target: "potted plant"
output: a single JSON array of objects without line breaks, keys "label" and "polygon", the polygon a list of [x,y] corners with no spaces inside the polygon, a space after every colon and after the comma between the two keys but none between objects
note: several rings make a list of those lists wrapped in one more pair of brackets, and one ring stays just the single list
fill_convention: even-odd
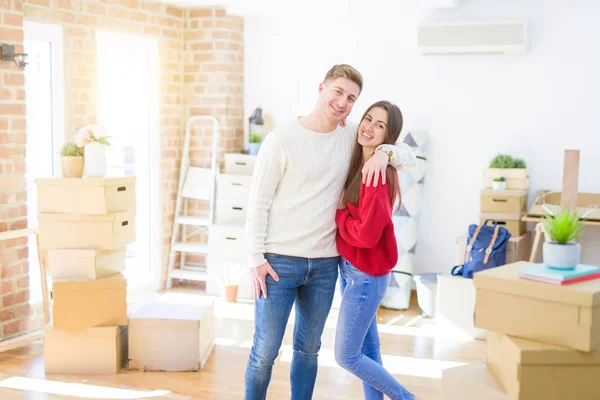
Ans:
[{"label": "potted plant", "polygon": [[506,188],[511,189],[526,189],[529,185],[529,171],[524,160],[505,154],[497,154],[491,161],[488,168],[485,170],[484,177],[487,187],[493,186],[493,183],[496,178],[504,177]]},{"label": "potted plant", "polygon": [[239,287],[239,281],[241,274],[243,270],[243,266],[236,262],[223,261],[221,272],[221,281],[223,288],[223,294],[226,302],[237,302],[237,295]]},{"label": "potted plant", "polygon": [[261,136],[255,133],[251,133],[249,137],[249,145],[248,154],[251,155],[257,155],[259,151],[262,139]]},{"label": "potted plant", "polygon": [[87,177],[101,177],[105,175],[106,171],[106,146],[110,146],[110,143],[106,140],[109,138],[103,128],[97,125],[86,125],[78,130],[75,136],[75,142],[79,148],[84,148],[84,172]]},{"label": "potted plant", "polygon": [[61,158],[61,164],[62,176],[66,178],[81,178],[83,174],[84,160],[84,153],[83,149],[78,147],[75,142],[66,142],[62,147],[60,152]]},{"label": "potted plant", "polygon": [[493,183],[493,190],[496,191],[501,191],[506,190],[506,182],[504,176],[502,176],[498,178],[494,178]]},{"label": "potted plant", "polygon": [[548,267],[560,269],[574,269],[580,262],[581,249],[580,244],[573,241],[583,233],[583,225],[577,213],[569,210],[565,207],[561,207],[560,211],[554,215],[550,215],[546,214],[543,223],[544,231],[552,240],[543,242],[543,261]]}]

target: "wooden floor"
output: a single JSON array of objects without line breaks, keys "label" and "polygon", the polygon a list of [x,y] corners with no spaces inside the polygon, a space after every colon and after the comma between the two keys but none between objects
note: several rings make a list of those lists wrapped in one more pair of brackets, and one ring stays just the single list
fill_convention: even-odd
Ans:
[{"label": "wooden floor", "polygon": [[[250,303],[224,303],[218,299],[216,307],[216,328],[217,344],[206,366],[201,372],[179,373],[129,371],[123,369],[118,375],[45,375],[43,359],[43,343],[39,341],[28,347],[0,354],[0,399],[59,399],[92,398],[128,399],[137,398],[178,399],[213,399],[218,400],[243,399],[244,371],[252,340],[253,326],[253,309]],[[466,341],[462,338],[453,338],[440,330],[432,320],[420,316],[418,307],[414,304],[408,311],[381,309],[378,315],[384,365],[395,377],[420,399],[440,399],[441,370],[447,368],[485,359],[486,348],[484,340]],[[335,365],[333,350],[337,309],[330,313],[319,358],[319,372],[313,399],[363,399],[361,381]],[[293,325],[288,325],[281,353],[276,362],[267,399],[290,399],[289,376],[291,353],[291,334]],[[201,295],[197,289],[177,288],[183,294],[192,296]],[[25,389],[6,389],[17,387]]]}]

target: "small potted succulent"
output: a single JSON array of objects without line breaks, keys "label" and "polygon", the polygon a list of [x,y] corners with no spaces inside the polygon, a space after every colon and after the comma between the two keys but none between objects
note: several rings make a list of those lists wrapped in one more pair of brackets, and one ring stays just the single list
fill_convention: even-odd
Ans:
[{"label": "small potted succulent", "polygon": [[560,269],[573,269],[580,263],[581,249],[580,244],[573,241],[583,233],[583,225],[577,213],[573,211],[569,210],[565,207],[561,207],[560,211],[554,215],[545,215],[543,225],[545,232],[551,240],[544,242],[543,249],[543,261],[548,267]]},{"label": "small potted succulent", "polygon": [[84,162],[84,150],[78,147],[75,142],[70,141],[65,143],[62,147],[60,152],[61,158],[61,164],[62,176],[65,178],[81,178],[83,174]]},{"label": "small potted succulent", "polygon": [[494,178],[492,186],[494,191],[501,191],[506,190],[506,181],[503,175],[502,177]]},{"label": "small potted succulent", "polygon": [[249,145],[248,154],[251,155],[258,155],[260,147],[262,140],[261,136],[255,133],[251,133],[249,137]]}]

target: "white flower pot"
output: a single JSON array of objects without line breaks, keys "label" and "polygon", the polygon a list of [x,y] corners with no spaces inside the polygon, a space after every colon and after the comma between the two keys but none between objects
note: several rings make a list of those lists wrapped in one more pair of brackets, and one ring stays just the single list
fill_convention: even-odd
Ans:
[{"label": "white flower pot", "polygon": [[97,142],[91,142],[86,144],[84,148],[84,172],[85,176],[90,177],[103,177],[106,172],[106,146]]},{"label": "white flower pot", "polygon": [[543,247],[543,262],[549,267],[560,269],[573,269],[580,263],[581,248],[579,243],[574,243],[560,244],[551,241],[549,242],[544,242]]},{"label": "white flower pot", "polygon": [[492,183],[493,187],[492,185],[494,191],[501,191],[506,190],[506,181],[496,182],[498,181],[493,181]]}]

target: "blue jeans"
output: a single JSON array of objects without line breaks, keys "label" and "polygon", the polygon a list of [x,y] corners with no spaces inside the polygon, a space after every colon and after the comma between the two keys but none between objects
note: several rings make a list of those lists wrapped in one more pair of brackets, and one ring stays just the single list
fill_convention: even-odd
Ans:
[{"label": "blue jeans", "polygon": [[340,286],[342,293],[342,298],[337,327],[335,343],[335,357],[338,364],[362,380],[365,400],[383,399],[384,394],[393,400],[411,400],[415,397],[405,388],[383,367],[377,325],[376,312],[387,290],[390,280],[390,274],[379,277],[372,276],[359,270],[346,260],[342,258],[340,272]]},{"label": "blue jeans", "polygon": [[245,380],[245,400],[265,400],[274,362],[279,352],[292,306],[296,302],[293,341],[293,355],[290,374],[292,400],[307,400],[312,398],[318,367],[317,357],[321,344],[321,337],[333,300],[338,273],[339,257],[310,259],[272,254],[266,254],[265,257],[279,277],[279,282],[275,282],[268,274],[266,282],[267,298],[261,295],[260,299],[255,300],[255,330],[253,344],[246,369]]}]

